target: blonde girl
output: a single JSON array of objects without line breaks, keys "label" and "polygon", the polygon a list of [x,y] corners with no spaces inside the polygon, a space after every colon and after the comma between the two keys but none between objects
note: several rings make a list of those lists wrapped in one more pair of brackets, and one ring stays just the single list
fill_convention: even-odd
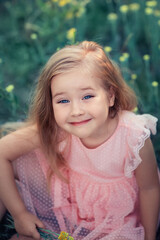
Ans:
[{"label": "blonde girl", "polygon": [[155,240],[159,209],[160,192],[156,161],[150,137],[151,132],[155,135],[157,119],[149,114],[141,115],[135,115],[132,111],[137,105],[135,94],[124,81],[118,68],[105,54],[101,46],[93,42],[85,41],[77,45],[68,46],[58,51],[49,59],[40,76],[31,108],[27,126],[2,138],[0,142],[0,195],[2,202],[13,217],[16,229],[18,233],[31,239],[39,239],[38,227],[45,227],[55,232],[66,231],[76,239],[91,240],[95,239],[114,240]]}]

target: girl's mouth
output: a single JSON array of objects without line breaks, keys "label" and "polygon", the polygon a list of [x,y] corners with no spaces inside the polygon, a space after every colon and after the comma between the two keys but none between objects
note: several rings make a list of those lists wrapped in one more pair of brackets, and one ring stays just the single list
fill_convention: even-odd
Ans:
[{"label": "girl's mouth", "polygon": [[79,122],[71,122],[72,125],[77,126],[79,126],[87,123],[92,119],[86,119],[88,120],[84,120]]}]

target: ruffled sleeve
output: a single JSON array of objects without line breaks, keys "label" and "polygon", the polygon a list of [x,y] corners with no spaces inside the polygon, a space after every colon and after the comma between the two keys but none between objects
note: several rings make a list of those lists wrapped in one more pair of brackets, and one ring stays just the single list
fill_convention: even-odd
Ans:
[{"label": "ruffled sleeve", "polygon": [[127,155],[125,162],[124,171],[125,176],[130,178],[133,176],[133,172],[138,166],[141,162],[142,160],[139,154],[140,150],[144,145],[146,140],[150,137],[151,133],[155,135],[156,133],[156,127],[158,119],[155,117],[149,114],[138,115],[132,114],[130,118],[127,119],[128,125],[127,144],[128,148]]}]

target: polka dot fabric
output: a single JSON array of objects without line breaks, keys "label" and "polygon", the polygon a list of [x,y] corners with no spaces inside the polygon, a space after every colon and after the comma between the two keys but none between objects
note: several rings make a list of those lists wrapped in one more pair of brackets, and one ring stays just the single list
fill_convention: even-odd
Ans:
[{"label": "polka dot fabric", "polygon": [[119,116],[119,122],[117,128],[112,136],[102,145],[94,149],[87,149],[76,136],[72,136],[70,144],[70,149],[66,150],[66,157],[69,167],[64,174],[69,180],[69,184],[62,182],[58,177],[53,176],[51,182],[51,189],[48,191],[46,179],[49,166],[45,157],[40,149],[38,149],[31,153],[16,160],[17,170],[19,177],[17,184],[20,193],[28,210],[39,217],[44,223],[47,229],[60,233],[60,231],[66,231],[77,240],[83,239],[84,240],[144,240],[144,230],[138,220],[138,204],[137,202],[138,190],[134,174],[134,171],[142,160],[139,155],[139,151],[144,145],[145,140],[150,136],[150,129],[155,135],[156,131],[156,118],[150,115],[136,115],[127,111],[123,111]]}]

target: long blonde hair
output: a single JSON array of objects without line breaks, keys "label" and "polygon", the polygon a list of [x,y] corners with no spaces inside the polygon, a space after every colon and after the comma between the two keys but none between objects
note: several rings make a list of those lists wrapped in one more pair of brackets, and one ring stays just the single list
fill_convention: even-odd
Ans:
[{"label": "long blonde hair", "polygon": [[60,167],[65,166],[66,162],[62,154],[59,149],[59,143],[63,140],[61,132],[55,120],[52,104],[51,85],[51,80],[57,76],[57,75],[71,71],[82,66],[90,71],[102,80],[103,86],[106,91],[111,87],[114,91],[115,95],[115,102],[114,106],[110,108],[110,114],[113,118],[120,109],[123,110],[133,110],[136,105],[136,98],[134,93],[125,82],[118,68],[105,54],[101,46],[94,42],[84,41],[77,45],[67,46],[53,54],[43,69],[38,81],[32,105],[31,106],[29,118],[32,123],[36,123],[38,129],[41,142],[43,150],[47,155],[50,162],[51,169],[50,176],[55,172],[59,177],[63,177],[62,176],[59,171]]}]

